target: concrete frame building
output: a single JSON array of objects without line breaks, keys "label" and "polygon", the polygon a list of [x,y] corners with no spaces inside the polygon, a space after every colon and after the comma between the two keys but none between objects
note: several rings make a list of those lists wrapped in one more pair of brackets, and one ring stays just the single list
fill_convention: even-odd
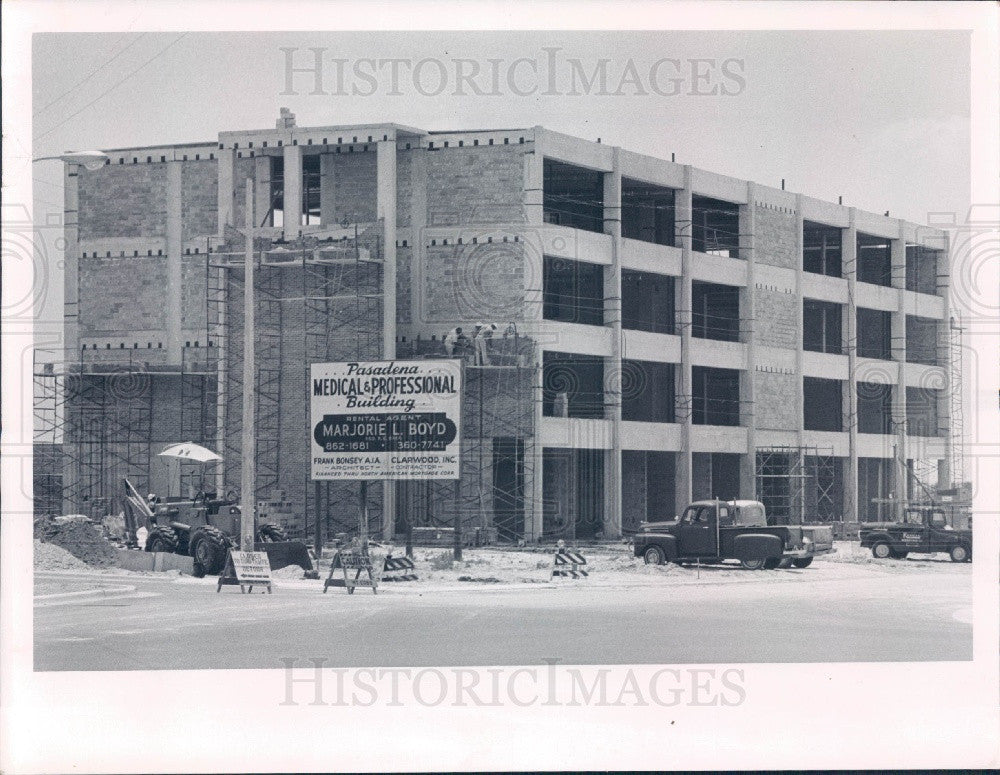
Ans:
[{"label": "concrete frame building", "polygon": [[[130,472],[154,491],[166,487],[154,455],[160,445],[194,439],[227,451],[215,484],[227,489],[239,483],[238,431],[231,408],[240,395],[237,293],[242,285],[237,228],[245,223],[245,181],[252,178],[264,276],[283,277],[262,289],[258,390],[277,396],[258,411],[259,454],[273,456],[257,499],[280,499],[289,524],[308,528],[313,510],[324,511],[329,530],[350,527],[345,498],[308,483],[305,372],[311,360],[444,357],[444,335],[458,326],[471,335],[479,321],[498,324],[484,356],[467,355],[461,498],[449,496],[447,483],[387,483],[379,497],[385,534],[409,519],[432,523],[458,507],[468,526],[499,529],[500,538],[615,537],[704,497],[763,499],[777,520],[851,521],[880,514],[889,498],[918,497],[921,486],[951,487],[956,460],[947,232],[538,128],[434,133],[393,124],[300,128],[285,110],[274,129],[221,132],[215,142],[108,150],[109,162],[97,171],[66,165],[65,359],[39,374],[52,381],[66,449],[61,488],[78,493],[88,475],[107,498],[109,470]],[[106,437],[113,417],[116,425],[128,438]],[[81,462],[100,445],[103,462]],[[94,441],[96,415],[105,440]]]}]

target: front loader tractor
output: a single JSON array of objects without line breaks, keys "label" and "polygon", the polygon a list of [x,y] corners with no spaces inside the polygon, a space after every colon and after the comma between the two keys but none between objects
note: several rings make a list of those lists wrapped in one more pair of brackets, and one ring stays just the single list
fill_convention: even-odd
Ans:
[{"label": "front loader tractor", "polygon": [[[123,479],[123,505],[129,544],[139,549],[137,531],[144,526],[147,532],[144,548],[146,552],[163,552],[187,555],[193,558],[196,575],[217,574],[223,570],[229,549],[239,548],[241,513],[236,494],[230,491],[225,498],[218,498],[215,493],[198,492],[192,499],[170,498],[163,502],[147,501],[128,480]],[[267,552],[272,570],[296,563],[308,571],[312,570],[312,562],[306,545],[297,541],[287,541],[282,527],[273,523],[262,523],[255,527],[255,550]]]}]

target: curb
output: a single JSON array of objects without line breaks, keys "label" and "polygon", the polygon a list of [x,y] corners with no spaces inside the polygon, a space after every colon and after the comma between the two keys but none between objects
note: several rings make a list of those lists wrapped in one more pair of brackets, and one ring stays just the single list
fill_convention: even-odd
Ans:
[{"label": "curb", "polygon": [[136,592],[136,587],[122,585],[120,586],[110,586],[64,593],[58,593],[34,596],[34,607],[41,607],[49,605],[56,605],[66,602],[72,602],[90,597],[122,597]]}]

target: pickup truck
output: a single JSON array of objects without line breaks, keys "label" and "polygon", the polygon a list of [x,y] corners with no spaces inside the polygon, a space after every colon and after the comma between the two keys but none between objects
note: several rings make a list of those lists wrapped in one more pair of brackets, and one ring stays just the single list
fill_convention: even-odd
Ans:
[{"label": "pickup truck", "polygon": [[873,556],[880,559],[892,558],[903,559],[910,553],[926,553],[947,552],[953,562],[968,562],[972,560],[972,531],[955,529],[948,525],[944,510],[931,506],[910,506],[905,509],[903,522],[884,522],[862,523],[859,530],[860,545],[871,549]]},{"label": "pickup truck", "polygon": [[715,563],[730,559],[739,560],[743,567],[750,570],[770,569],[792,565],[798,568],[808,568],[815,556],[833,551],[832,528],[825,526],[767,526],[764,506],[761,502],[745,500],[728,501],[706,500],[691,503],[678,519],[659,522],[643,522],[633,540],[634,556],[643,558],[647,564],[661,564],[667,561],[683,564],[689,562]]}]

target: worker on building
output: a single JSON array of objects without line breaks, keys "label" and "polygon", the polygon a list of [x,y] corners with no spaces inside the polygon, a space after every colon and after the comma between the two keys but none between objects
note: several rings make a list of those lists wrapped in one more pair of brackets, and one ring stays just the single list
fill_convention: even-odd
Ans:
[{"label": "worker on building", "polygon": [[445,352],[448,357],[453,357],[457,354],[459,357],[463,356],[465,347],[468,340],[461,327],[455,327],[445,336],[444,341]]},{"label": "worker on building", "polygon": [[473,339],[474,347],[474,363],[481,366],[490,365],[490,361],[488,351],[488,343],[492,338],[498,327],[495,323],[486,324],[477,322],[475,334]]}]

